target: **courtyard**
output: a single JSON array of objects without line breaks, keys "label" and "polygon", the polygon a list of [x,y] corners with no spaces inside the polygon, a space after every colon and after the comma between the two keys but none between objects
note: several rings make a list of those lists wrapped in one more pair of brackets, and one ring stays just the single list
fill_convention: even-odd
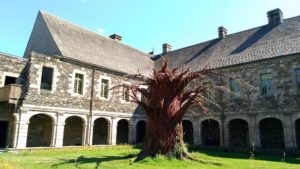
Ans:
[{"label": "courtyard", "polygon": [[162,169],[181,168],[198,169],[196,168],[211,169],[274,169],[299,169],[300,163],[300,157],[290,155],[287,153],[284,157],[283,153],[272,154],[265,153],[261,154],[254,152],[228,152],[219,150],[212,148],[189,148],[189,152],[200,161],[168,159],[164,157],[151,158],[147,158],[141,161],[135,163],[133,162],[137,154],[140,150],[140,146],[136,146],[121,145],[119,146],[85,147],[72,147],[60,149],[51,149],[23,150],[0,153],[0,169],[46,169],[50,168],[67,169],[74,169],[78,168],[83,169],[88,168],[103,169],[124,169],[128,168],[133,169],[147,169],[158,168]]}]

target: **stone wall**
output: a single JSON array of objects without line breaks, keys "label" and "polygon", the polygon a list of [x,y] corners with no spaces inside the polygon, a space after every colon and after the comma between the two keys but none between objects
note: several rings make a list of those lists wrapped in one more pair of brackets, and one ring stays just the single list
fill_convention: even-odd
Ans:
[{"label": "stone wall", "polygon": [[[224,111],[225,114],[243,114],[247,113],[252,114],[260,114],[277,113],[281,114],[298,113],[300,112],[300,95],[297,91],[295,77],[295,69],[300,67],[300,55],[294,56],[286,56],[268,60],[224,68],[219,70],[214,70],[241,80],[241,96],[236,96],[229,93],[224,93],[224,91],[220,97],[220,92],[213,91],[214,101],[219,104]],[[261,94],[260,81],[260,74],[265,73],[272,73],[273,96],[265,96]],[[229,77],[219,76],[214,75],[212,79],[206,79],[205,82],[210,81],[214,85],[223,85],[229,89]],[[211,112],[213,114],[222,114],[221,110],[210,104]],[[201,111],[195,105],[191,110],[195,112]]]},{"label": "stone wall", "polygon": [[[89,111],[90,107],[92,76],[93,69],[91,66],[65,59],[61,59],[33,53],[30,59],[29,80],[29,88],[24,101],[24,105],[31,105],[62,108],[77,109]],[[119,73],[97,67],[95,69],[95,73],[93,101],[93,110],[96,111],[117,112],[126,113],[133,113],[137,106],[132,103],[122,101],[122,88],[111,90],[109,92],[109,99],[100,99],[100,78],[106,78],[110,79],[110,87],[119,85],[126,81],[133,82],[132,80],[127,80],[124,75]],[[51,67],[54,69],[53,86],[52,91],[40,89],[40,85],[42,70],[43,66]],[[84,75],[84,80],[83,95],[73,94],[74,78],[76,72],[80,73]]]},{"label": "stone wall", "polygon": [[21,58],[19,58],[14,56],[3,54],[0,53],[0,87],[4,86],[5,78],[5,76],[10,76],[19,78],[17,80],[18,85],[19,84],[24,84],[26,81],[26,77],[23,77],[22,75],[25,69],[27,63],[27,59]]}]

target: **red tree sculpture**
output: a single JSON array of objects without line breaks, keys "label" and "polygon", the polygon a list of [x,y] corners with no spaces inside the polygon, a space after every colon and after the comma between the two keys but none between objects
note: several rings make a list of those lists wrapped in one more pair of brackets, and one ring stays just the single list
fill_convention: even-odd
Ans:
[{"label": "red tree sculpture", "polygon": [[[143,150],[138,155],[136,160],[140,160],[151,155],[153,157],[159,154],[175,157],[179,159],[186,158],[191,158],[186,149],[183,142],[183,133],[182,120],[188,109],[192,104],[198,104],[206,113],[207,109],[204,105],[206,98],[202,95],[207,88],[201,85],[190,89],[186,86],[193,80],[209,73],[209,71],[205,70],[196,73],[188,70],[180,71],[177,69],[170,69],[166,60],[163,59],[161,70],[153,70],[153,75],[149,77],[141,75],[135,75],[144,80],[146,88],[139,85],[120,85],[125,89],[130,91],[131,100],[139,105],[143,109],[147,116],[147,135]],[[140,93],[145,98],[140,100]]]}]

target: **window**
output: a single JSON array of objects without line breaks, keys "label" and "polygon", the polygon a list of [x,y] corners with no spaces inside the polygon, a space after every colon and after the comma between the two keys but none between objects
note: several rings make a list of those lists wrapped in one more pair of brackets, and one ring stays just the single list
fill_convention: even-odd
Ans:
[{"label": "window", "polygon": [[300,92],[300,68],[296,69],[295,70],[296,80],[297,90],[299,94]]},{"label": "window", "polygon": [[207,87],[206,88],[203,93],[203,95],[206,99],[213,100],[213,94],[211,90],[210,91],[211,87],[211,82],[205,82],[204,81],[203,86]]},{"label": "window", "polygon": [[83,92],[83,82],[84,78],[83,74],[75,73],[74,89],[74,93],[81,94],[82,96]]},{"label": "window", "polygon": [[129,94],[129,90],[124,87],[123,88],[123,100],[128,102],[130,97]]},{"label": "window", "polygon": [[4,85],[16,84],[17,77],[16,79],[16,77],[6,76],[5,77],[5,81]]},{"label": "window", "polygon": [[240,94],[240,85],[237,81],[237,80],[230,78],[229,80],[230,90],[235,93],[238,94]]},{"label": "window", "polygon": [[108,99],[109,85],[109,80],[107,79],[101,79],[101,88],[100,97],[103,98]]},{"label": "window", "polygon": [[44,66],[42,70],[42,73],[41,84],[40,88],[46,90],[52,90],[52,86],[53,74],[53,68],[47,67]]},{"label": "window", "polygon": [[261,83],[261,94],[264,95],[273,95],[272,80],[272,76],[269,72],[268,74],[262,74],[260,75]]}]

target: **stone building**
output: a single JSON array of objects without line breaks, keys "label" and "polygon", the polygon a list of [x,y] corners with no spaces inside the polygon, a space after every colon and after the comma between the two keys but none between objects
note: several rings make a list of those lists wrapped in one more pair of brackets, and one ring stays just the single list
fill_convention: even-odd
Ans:
[{"label": "stone building", "polygon": [[[227,30],[223,27],[219,27],[217,38],[212,40],[172,51],[170,44],[163,44],[163,54],[155,55],[146,54],[122,43],[122,37],[116,34],[112,35],[108,38],[104,37],[45,12],[39,12],[23,58],[0,53],[0,147],[8,147],[20,149],[28,147],[60,147],[65,146],[134,143],[142,142],[145,136],[146,122],[146,117],[136,105],[130,102],[129,93],[121,88],[116,90],[107,90],[112,87],[124,83],[139,83],[138,79],[129,79],[127,75],[139,72],[146,74],[153,68],[159,66],[162,58],[167,58],[172,67],[189,68],[193,71],[199,71],[205,68],[220,72],[229,76],[215,75],[193,85],[201,83],[211,88],[220,85],[226,85],[233,93],[220,92],[212,90],[204,94],[218,104],[218,108],[211,106],[211,111],[208,115],[203,113],[197,106],[192,106],[183,121],[184,131],[184,140],[190,144],[208,146],[219,146],[241,148],[256,147],[266,149],[300,149],[300,16],[284,19],[282,12],[278,9],[267,12],[268,24],[233,34],[227,34]],[[238,79],[242,79],[243,83],[239,83]]]}]

